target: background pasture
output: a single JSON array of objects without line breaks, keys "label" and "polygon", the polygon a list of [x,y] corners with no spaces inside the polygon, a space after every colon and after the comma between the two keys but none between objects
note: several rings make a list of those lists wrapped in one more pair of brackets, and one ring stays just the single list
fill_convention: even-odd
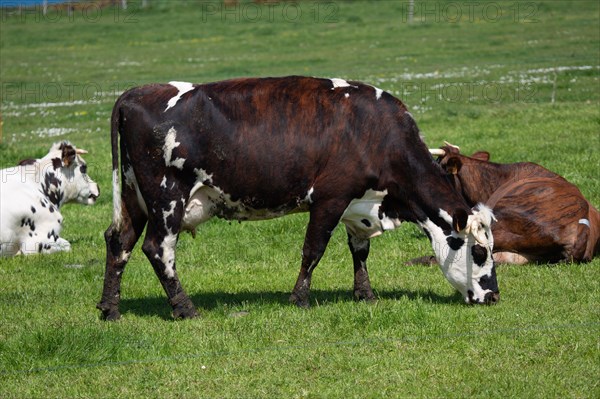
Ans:
[{"label": "background pasture", "polygon": [[204,316],[192,321],[172,322],[164,293],[139,247],[134,253],[123,278],[121,322],[103,323],[95,306],[101,295],[104,267],[104,232],[111,219],[109,119],[114,100],[125,88],[149,82],[177,80],[204,82],[240,76],[306,75],[365,80],[405,100],[432,148],[446,140],[460,145],[466,153],[486,148],[497,162],[535,161],[570,179],[595,206],[600,205],[599,6],[597,1],[549,1],[467,2],[417,1],[410,24],[407,1],[274,2],[270,3],[148,0],[148,7],[131,0],[126,10],[79,3],[72,13],[52,7],[45,16],[39,7],[28,10],[0,9],[0,52],[2,135],[0,167],[12,166],[22,158],[43,156],[53,142],[66,139],[88,150],[89,173],[101,186],[101,197],[95,207],[66,206],[64,235],[73,245],[72,253],[0,260],[0,397],[329,397],[600,397],[599,301],[600,259],[584,265],[499,266],[498,277],[503,300],[495,307],[467,307],[435,267],[404,266],[406,260],[432,252],[426,239],[412,224],[373,240],[370,262],[371,279],[379,301],[372,305],[351,301],[351,261],[342,227],[337,230],[313,279],[312,308],[305,312],[286,303],[296,277],[307,215],[297,215],[270,221],[238,224],[214,220],[199,227],[196,239],[184,234],[178,245],[178,267],[182,283]]}]

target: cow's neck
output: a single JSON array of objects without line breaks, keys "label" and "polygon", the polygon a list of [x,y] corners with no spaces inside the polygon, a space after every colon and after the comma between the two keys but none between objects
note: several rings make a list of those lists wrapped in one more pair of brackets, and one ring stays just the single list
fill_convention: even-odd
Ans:
[{"label": "cow's neck", "polygon": [[[451,230],[451,225],[440,214],[440,210],[450,215],[455,211],[461,209],[470,214],[469,207],[465,200],[454,188],[442,169],[432,162],[430,166],[423,170],[412,171],[412,176],[420,176],[421,178],[410,181],[406,184],[402,184],[395,187],[413,187],[412,191],[395,191],[393,185],[389,191],[397,202],[392,202],[387,206],[394,208],[403,220],[407,220],[416,223],[420,223],[426,220],[430,220],[443,230]],[[385,200],[383,205],[386,206]]]},{"label": "cow's neck", "polygon": [[537,164],[525,162],[509,164],[501,164],[483,161],[467,159],[463,159],[463,164],[461,170],[458,174],[457,188],[463,195],[471,205],[481,202],[485,203],[499,187],[510,181],[515,182],[533,177],[561,177]]},{"label": "cow's neck", "polygon": [[[486,202],[495,191],[506,182],[512,179],[520,179],[514,174],[515,170],[507,165],[485,162],[476,161],[474,162],[464,162],[461,171],[455,176],[457,188],[463,195],[471,205]],[[463,176],[468,176],[468,178],[463,178]]]},{"label": "cow's neck", "polygon": [[42,159],[36,166],[37,181],[40,185],[40,190],[45,197],[55,206],[59,208],[66,202],[69,200],[65,190],[65,180],[60,167],[56,168],[56,165],[53,164],[52,160],[46,160]]}]

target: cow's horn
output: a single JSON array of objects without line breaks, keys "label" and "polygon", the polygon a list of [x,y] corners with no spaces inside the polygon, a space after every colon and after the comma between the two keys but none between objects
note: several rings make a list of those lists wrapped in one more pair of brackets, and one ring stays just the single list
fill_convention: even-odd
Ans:
[{"label": "cow's horn", "polygon": [[76,149],[76,154],[86,154],[89,152],[83,149],[78,149],[80,148]]},{"label": "cow's horn", "polygon": [[451,147],[455,148],[456,150],[460,151],[460,147],[456,145],[454,145],[446,141],[444,141],[444,144]]},{"label": "cow's horn", "polygon": [[429,153],[430,151],[431,155],[438,156],[445,156],[446,154],[445,150],[441,149],[429,149]]}]

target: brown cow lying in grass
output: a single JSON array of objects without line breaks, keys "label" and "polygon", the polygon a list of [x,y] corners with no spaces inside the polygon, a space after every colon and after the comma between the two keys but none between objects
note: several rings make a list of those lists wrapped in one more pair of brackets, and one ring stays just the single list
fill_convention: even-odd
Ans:
[{"label": "brown cow lying in grass", "polygon": [[[469,157],[461,154],[458,147],[447,143],[442,148],[430,150],[433,155],[437,155],[439,164],[449,173],[451,180],[457,189],[471,205],[481,202],[492,208],[497,220],[492,226],[494,241],[494,258],[496,262],[520,264],[534,262],[544,263],[569,262],[587,262],[600,252],[600,212],[586,200],[578,188],[562,177],[534,163],[524,162],[509,164],[501,164],[489,162],[490,153],[481,151],[475,153]],[[431,263],[431,257],[415,259],[412,263]]]}]

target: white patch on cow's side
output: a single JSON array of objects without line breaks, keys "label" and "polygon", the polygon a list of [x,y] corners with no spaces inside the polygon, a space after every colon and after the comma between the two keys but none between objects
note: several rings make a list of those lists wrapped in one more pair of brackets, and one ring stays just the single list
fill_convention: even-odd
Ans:
[{"label": "white patch on cow's side", "polygon": [[168,188],[167,187],[166,183],[167,181],[166,175],[164,175],[162,180],[160,184],[160,187],[164,188]]},{"label": "white patch on cow's side", "polygon": [[171,201],[169,205],[169,209],[167,210],[163,209],[163,219],[165,228],[167,231],[172,232],[171,228],[168,224],[167,220],[169,217],[174,215],[174,211],[177,204],[177,201]]},{"label": "white patch on cow's side", "polygon": [[347,87],[351,86],[350,85],[346,80],[338,78],[333,78],[331,79],[330,79],[333,85],[333,86],[332,90],[336,88]]},{"label": "white patch on cow's side", "polygon": [[148,214],[147,207],[139,188],[135,174],[132,168],[128,167],[123,173],[124,180],[126,185],[130,188],[135,190],[138,203],[140,207],[147,216]]},{"label": "white patch on cow's side", "polygon": [[349,98],[350,96],[350,94],[349,93],[345,93],[344,97],[345,95],[345,98]]},{"label": "white patch on cow's side", "polygon": [[182,95],[194,89],[193,83],[185,82],[172,81],[168,83],[177,88],[178,92],[176,96],[173,97],[168,101],[167,106],[163,112],[165,112],[174,106],[178,102]]},{"label": "white patch on cow's side", "polygon": [[163,147],[163,154],[166,166],[173,166],[179,169],[183,169],[183,165],[186,159],[180,158],[172,159],[172,154],[174,149],[180,145],[180,143],[176,141],[176,135],[177,133],[174,127],[172,127],[168,130]]},{"label": "white patch on cow's side", "polygon": [[376,101],[377,99],[378,101],[381,97],[383,93],[383,90],[377,87],[373,86],[373,87],[375,90]]},{"label": "white patch on cow's side", "polygon": [[118,230],[122,224],[122,214],[121,191],[119,181],[119,176],[118,169],[114,169],[112,178],[113,194],[113,222]]},{"label": "white patch on cow's side", "polygon": [[164,239],[160,246],[162,250],[162,258],[156,253],[155,258],[160,260],[165,266],[164,272],[167,277],[171,278],[175,277],[175,271],[174,267],[175,261],[175,248],[177,240],[177,234],[168,234]]},{"label": "white patch on cow's side", "polygon": [[341,222],[345,224],[348,231],[351,235],[360,239],[368,239],[380,235],[387,230],[392,230],[400,226],[401,222],[398,218],[391,218],[384,214],[380,217],[380,207],[384,198],[387,194],[387,190],[381,191],[376,191],[369,188],[361,198],[352,200],[344,212],[341,218]]},{"label": "white patch on cow's side", "polygon": [[304,202],[309,203],[307,204],[312,204],[314,201],[312,197],[312,196],[314,193],[314,187],[311,187],[308,191],[306,196],[304,200]]},{"label": "white patch on cow's side", "polygon": [[342,88],[347,87],[358,88],[358,86],[353,85],[349,84],[346,80],[338,78],[332,78],[330,79],[333,85],[332,89],[330,90],[334,90],[337,88]]},{"label": "white patch on cow's side", "polygon": [[592,227],[590,225],[590,221],[587,219],[583,218],[578,221],[579,224],[583,224],[587,226],[588,228]]}]

